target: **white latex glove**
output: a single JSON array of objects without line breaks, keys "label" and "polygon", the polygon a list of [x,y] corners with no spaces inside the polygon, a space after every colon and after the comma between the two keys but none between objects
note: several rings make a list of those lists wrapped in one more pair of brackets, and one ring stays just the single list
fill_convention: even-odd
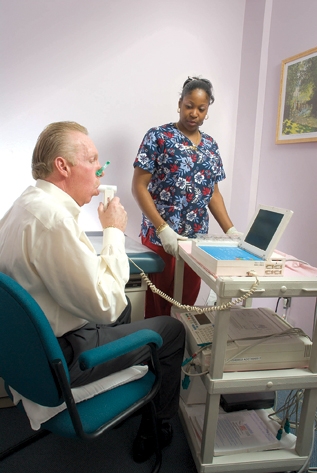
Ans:
[{"label": "white latex glove", "polygon": [[237,230],[233,225],[232,227],[227,230],[226,235],[231,236],[240,237],[244,236],[242,235],[244,234],[238,231]]},{"label": "white latex glove", "polygon": [[178,240],[187,240],[187,237],[184,237],[177,234],[171,227],[167,226],[160,232],[158,236],[160,239],[162,243],[164,250],[169,254],[177,258],[178,256]]}]

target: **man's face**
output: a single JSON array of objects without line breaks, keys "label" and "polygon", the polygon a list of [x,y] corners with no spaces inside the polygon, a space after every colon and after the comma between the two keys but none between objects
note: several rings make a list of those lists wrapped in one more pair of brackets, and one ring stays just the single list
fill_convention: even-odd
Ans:
[{"label": "man's face", "polygon": [[93,196],[97,196],[99,193],[98,188],[100,184],[100,177],[96,177],[96,171],[101,167],[98,156],[98,151],[89,136],[79,132],[72,132],[70,138],[75,145],[74,166],[69,166],[69,178],[67,184],[67,191],[80,207],[90,202]]}]

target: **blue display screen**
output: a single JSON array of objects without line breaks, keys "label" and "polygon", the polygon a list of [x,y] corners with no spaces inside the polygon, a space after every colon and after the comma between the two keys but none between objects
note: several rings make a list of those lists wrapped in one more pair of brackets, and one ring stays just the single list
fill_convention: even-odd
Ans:
[{"label": "blue display screen", "polygon": [[252,254],[245,250],[238,247],[230,247],[208,246],[199,246],[200,249],[204,251],[217,260],[228,261],[235,261],[239,260],[248,261],[262,261],[262,259]]}]

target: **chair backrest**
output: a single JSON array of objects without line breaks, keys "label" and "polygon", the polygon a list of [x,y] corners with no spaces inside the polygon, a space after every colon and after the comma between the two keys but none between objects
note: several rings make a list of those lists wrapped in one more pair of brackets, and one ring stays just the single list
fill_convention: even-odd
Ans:
[{"label": "chair backrest", "polygon": [[57,359],[61,359],[69,380],[69,375],[66,362],[61,349],[48,321],[40,307],[30,294],[9,276],[0,272],[0,375],[8,385],[25,397],[41,405],[52,407],[58,405],[63,401],[60,390],[58,389],[50,362]]}]

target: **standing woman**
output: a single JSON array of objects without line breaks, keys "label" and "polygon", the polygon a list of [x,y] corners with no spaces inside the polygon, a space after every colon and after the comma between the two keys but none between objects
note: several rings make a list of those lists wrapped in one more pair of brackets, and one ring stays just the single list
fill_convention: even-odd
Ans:
[{"label": "standing woman", "polygon": [[[221,194],[217,184],[226,177],[217,144],[212,137],[198,129],[208,117],[208,108],[214,101],[212,85],[209,80],[191,76],[185,81],[178,105],[179,119],[177,123],[170,123],[150,129],[143,139],[134,163],[134,174],[132,184],[132,192],[142,212],[141,239],[143,244],[161,256],[165,263],[163,272],[150,275],[152,282],[161,290],[172,297],[173,293],[175,260],[178,252],[178,241],[201,234],[208,234],[208,209],[226,234],[238,233],[229,217]],[[183,295],[183,304],[194,305],[200,289],[200,278],[185,264]],[[170,314],[171,304],[148,289],[146,296],[145,318]]]}]

